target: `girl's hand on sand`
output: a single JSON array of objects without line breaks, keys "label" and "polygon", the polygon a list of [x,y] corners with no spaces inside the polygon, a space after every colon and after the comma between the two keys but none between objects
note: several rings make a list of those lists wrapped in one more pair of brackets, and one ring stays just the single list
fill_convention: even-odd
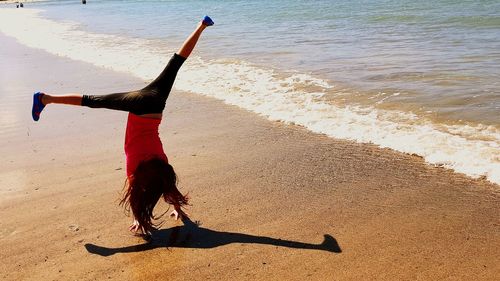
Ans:
[{"label": "girl's hand on sand", "polygon": [[189,218],[187,214],[183,211],[182,210],[179,206],[174,206],[174,210],[171,212],[170,217],[172,217],[176,220],[185,218]]},{"label": "girl's hand on sand", "polygon": [[133,223],[129,226],[129,231],[136,233],[140,230],[140,226],[138,221],[134,219]]}]

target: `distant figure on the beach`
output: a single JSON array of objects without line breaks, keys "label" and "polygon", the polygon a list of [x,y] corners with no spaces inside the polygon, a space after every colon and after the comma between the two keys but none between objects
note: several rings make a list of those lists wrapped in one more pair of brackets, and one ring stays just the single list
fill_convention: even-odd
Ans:
[{"label": "distant figure on the beach", "polygon": [[120,205],[131,211],[134,219],[129,229],[136,233],[148,234],[159,225],[154,223],[153,209],[161,197],[175,208],[170,215],[176,219],[187,217],[182,208],[188,204],[188,197],[180,193],[177,187],[177,177],[163,149],[158,130],[164,108],[178,71],[193,50],[201,34],[206,27],[215,23],[206,15],[186,40],[180,49],[174,54],[161,74],[147,86],[139,90],[128,92],[105,95],[93,95],[71,94],[60,96],[55,96],[39,92],[35,93],[33,97],[32,118],[38,122],[41,113],[45,106],[52,103],[85,106],[93,108],[104,108],[129,112],[125,138],[126,167],[127,179]]},{"label": "distant figure on the beach", "polygon": [[82,4],[86,4],[86,0],[82,0]]},{"label": "distant figure on the beach", "polygon": [[24,7],[22,2],[19,4],[22,9]]}]

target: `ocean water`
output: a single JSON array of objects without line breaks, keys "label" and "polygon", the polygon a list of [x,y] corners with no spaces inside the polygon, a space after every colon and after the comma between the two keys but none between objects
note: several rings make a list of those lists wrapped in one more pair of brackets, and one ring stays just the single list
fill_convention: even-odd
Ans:
[{"label": "ocean water", "polygon": [[182,69],[174,88],[213,97],[265,116],[270,119],[301,125],[312,131],[333,137],[370,143],[421,156],[429,163],[446,167],[473,177],[483,177],[500,184],[500,1],[411,1],[407,0],[337,1],[298,1],[294,0],[238,1],[189,0],[181,1],[110,1],[89,1],[84,6],[78,1],[44,1],[26,4],[24,9],[16,9],[11,5],[0,5],[0,32],[16,38],[23,44],[59,55],[134,75],[148,81],[153,80],[203,15],[209,14],[217,24],[204,33],[193,55]]}]

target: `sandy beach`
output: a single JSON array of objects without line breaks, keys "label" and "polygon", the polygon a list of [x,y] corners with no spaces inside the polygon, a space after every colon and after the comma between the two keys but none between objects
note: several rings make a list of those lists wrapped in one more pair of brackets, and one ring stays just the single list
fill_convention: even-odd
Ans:
[{"label": "sandy beach", "polygon": [[[301,127],[267,120],[254,114],[209,98],[174,90],[167,103],[160,133],[167,153],[180,178],[180,190],[189,193],[192,205],[188,211],[193,221],[184,224],[168,218],[149,244],[127,232],[130,219],[117,204],[125,178],[123,146],[126,113],[77,107],[49,106],[37,124],[30,117],[32,91],[39,90],[54,93],[77,92],[103,94],[143,87],[144,82],[128,75],[59,57],[20,45],[11,38],[0,35],[0,74],[0,153],[2,160],[0,167],[0,279],[5,280],[497,280],[500,275],[500,187],[482,179],[475,180],[449,170],[425,164],[421,158],[370,145],[334,139],[310,132]],[[158,214],[166,211],[168,207],[162,202],[157,208]]]}]

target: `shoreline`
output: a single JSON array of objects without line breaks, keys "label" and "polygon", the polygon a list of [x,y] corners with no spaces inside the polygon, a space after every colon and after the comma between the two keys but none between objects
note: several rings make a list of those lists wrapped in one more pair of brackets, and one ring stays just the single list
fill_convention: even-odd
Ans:
[{"label": "shoreline", "polygon": [[[126,232],[129,221],[116,202],[124,179],[123,139],[126,113],[103,110],[54,106],[46,108],[39,123],[31,122],[29,112],[31,95],[19,97],[18,93],[30,93],[34,84],[49,92],[82,91],[100,93],[114,92],[144,85],[137,78],[58,57],[20,45],[10,38],[0,35],[6,47],[0,51],[5,73],[2,83],[2,117],[2,126],[9,132],[0,137],[5,164],[0,172],[2,199],[0,203],[2,214],[0,241],[3,278],[8,280],[73,279],[151,280],[166,276],[175,280],[233,279],[242,280],[399,280],[403,279],[438,280],[494,280],[500,273],[497,250],[500,245],[498,218],[500,209],[498,187],[483,180],[474,180],[446,169],[431,167],[417,157],[370,145],[334,139],[310,132],[301,127],[267,120],[255,114],[207,97],[173,90],[167,103],[160,131],[165,150],[180,177],[180,188],[191,195],[190,216],[202,224],[198,227],[189,227],[166,219],[161,234],[170,238],[177,232],[180,243],[164,248],[161,244],[151,248],[133,247],[144,242]],[[311,245],[321,244],[324,234],[333,236],[342,253],[283,246],[276,239]],[[89,252],[85,245],[93,245],[110,249],[106,257]],[[161,203],[156,212],[165,211],[168,207]],[[50,72],[43,71],[46,64],[51,66]]]}]

